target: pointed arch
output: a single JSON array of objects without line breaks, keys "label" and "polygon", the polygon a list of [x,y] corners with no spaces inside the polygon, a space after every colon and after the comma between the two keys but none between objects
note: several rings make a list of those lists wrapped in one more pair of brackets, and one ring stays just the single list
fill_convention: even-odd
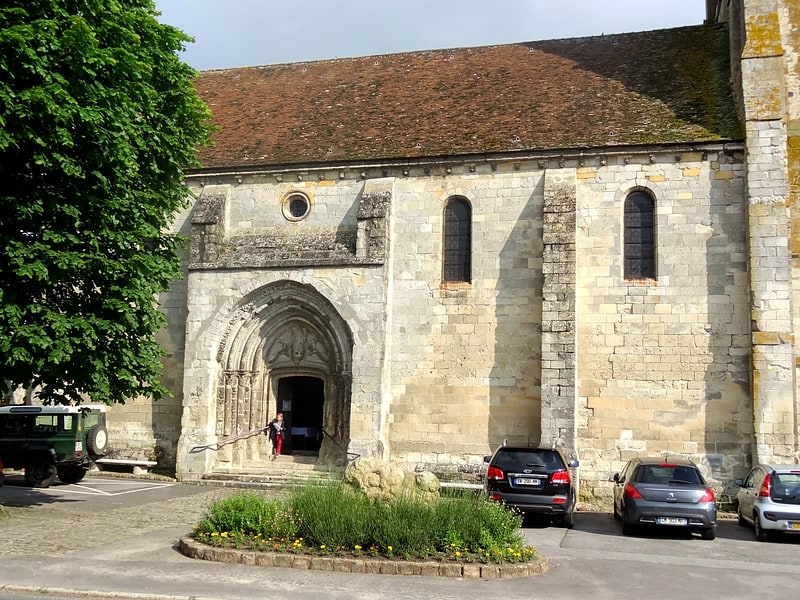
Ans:
[{"label": "pointed arch", "polygon": [[237,305],[226,327],[217,352],[217,358],[222,370],[217,396],[217,436],[229,435],[255,429],[266,424],[272,412],[276,411],[274,392],[279,377],[309,375],[323,380],[325,389],[325,406],[323,416],[323,427],[327,435],[320,450],[320,462],[339,463],[343,461],[349,438],[350,395],[352,375],[353,336],[349,326],[333,305],[312,286],[292,281],[279,281],[260,288],[246,295]]}]

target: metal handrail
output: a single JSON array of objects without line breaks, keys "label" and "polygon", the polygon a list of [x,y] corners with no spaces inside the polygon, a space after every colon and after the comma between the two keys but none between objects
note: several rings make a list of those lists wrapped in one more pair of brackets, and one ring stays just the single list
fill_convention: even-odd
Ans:
[{"label": "metal handrail", "polygon": [[268,429],[268,426],[249,431],[244,433],[226,437],[212,444],[201,445],[195,446],[189,450],[189,453],[196,453],[208,450],[217,450],[221,447],[239,440],[249,438],[262,433]]},{"label": "metal handrail", "polygon": [[348,463],[355,462],[361,455],[357,453],[351,453],[346,450],[338,441],[323,428],[321,428],[323,435],[332,441],[339,449],[345,456]]}]

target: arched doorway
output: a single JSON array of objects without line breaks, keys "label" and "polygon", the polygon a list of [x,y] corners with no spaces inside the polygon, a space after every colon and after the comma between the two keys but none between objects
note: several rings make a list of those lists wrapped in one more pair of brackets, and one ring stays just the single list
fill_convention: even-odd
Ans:
[{"label": "arched doorway", "polygon": [[[291,433],[286,452],[316,455],[320,464],[345,465],[349,437],[352,351],[353,345],[350,328],[332,304],[311,286],[291,281],[282,281],[265,286],[242,299],[229,322],[218,353],[222,374],[217,394],[216,431],[218,437],[240,435],[264,426],[279,412],[283,412]],[[258,469],[268,463],[270,452],[266,436],[261,435],[237,441],[218,453],[215,469]]]},{"label": "arched doorway", "polygon": [[284,444],[285,452],[289,454],[314,456],[319,454],[323,436],[324,380],[318,377],[300,376],[289,376],[278,379],[277,406],[279,411],[283,413],[287,428],[290,434]]}]

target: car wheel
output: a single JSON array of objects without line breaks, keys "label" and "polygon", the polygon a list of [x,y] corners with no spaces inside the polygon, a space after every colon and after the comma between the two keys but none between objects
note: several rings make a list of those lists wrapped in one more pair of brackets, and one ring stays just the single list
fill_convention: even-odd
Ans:
[{"label": "car wheel", "polygon": [[743,527],[747,526],[747,522],[740,510],[737,509],[737,519],[738,525]]},{"label": "car wheel", "polygon": [[757,513],[753,512],[753,523],[755,536],[758,541],[763,542],[768,541],[770,536],[768,531],[763,529],[760,522],[760,518]]},{"label": "car wheel", "polygon": [[568,529],[572,529],[574,526],[574,509],[564,514],[561,518],[561,525]]},{"label": "car wheel", "polygon": [[72,484],[80,482],[85,477],[87,470],[82,467],[64,467],[57,470],[58,479],[66,484]]},{"label": "car wheel", "polygon": [[95,455],[102,455],[107,447],[108,437],[106,429],[101,425],[97,425],[88,430],[86,437],[87,449],[90,454]]},{"label": "car wheel", "polygon": [[716,536],[716,528],[712,526],[712,527],[702,529],[700,533],[701,533],[701,538],[705,540],[714,540]]},{"label": "car wheel", "polygon": [[56,476],[56,468],[45,457],[34,458],[29,461],[25,468],[25,479],[27,484],[32,487],[39,488],[47,488],[52,484]]},{"label": "car wheel", "polygon": [[634,525],[626,520],[623,515],[621,517],[622,527],[622,531],[623,535],[628,536],[633,535],[636,529]]}]

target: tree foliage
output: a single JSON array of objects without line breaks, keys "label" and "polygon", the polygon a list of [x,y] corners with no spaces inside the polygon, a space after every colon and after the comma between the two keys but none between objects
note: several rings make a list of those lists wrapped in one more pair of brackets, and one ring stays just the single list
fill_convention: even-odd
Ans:
[{"label": "tree foliage", "polygon": [[191,84],[195,73],[177,55],[191,39],[178,29],[159,23],[153,0],[4,0],[0,11],[0,384],[5,390],[34,386],[44,402],[72,402],[80,399],[112,403],[143,394],[157,399],[168,392],[160,383],[162,351],[154,335],[165,323],[155,298],[180,276],[179,238],[168,232],[169,223],[188,200],[182,177],[183,168],[196,165],[196,147],[209,141],[208,111]]}]

